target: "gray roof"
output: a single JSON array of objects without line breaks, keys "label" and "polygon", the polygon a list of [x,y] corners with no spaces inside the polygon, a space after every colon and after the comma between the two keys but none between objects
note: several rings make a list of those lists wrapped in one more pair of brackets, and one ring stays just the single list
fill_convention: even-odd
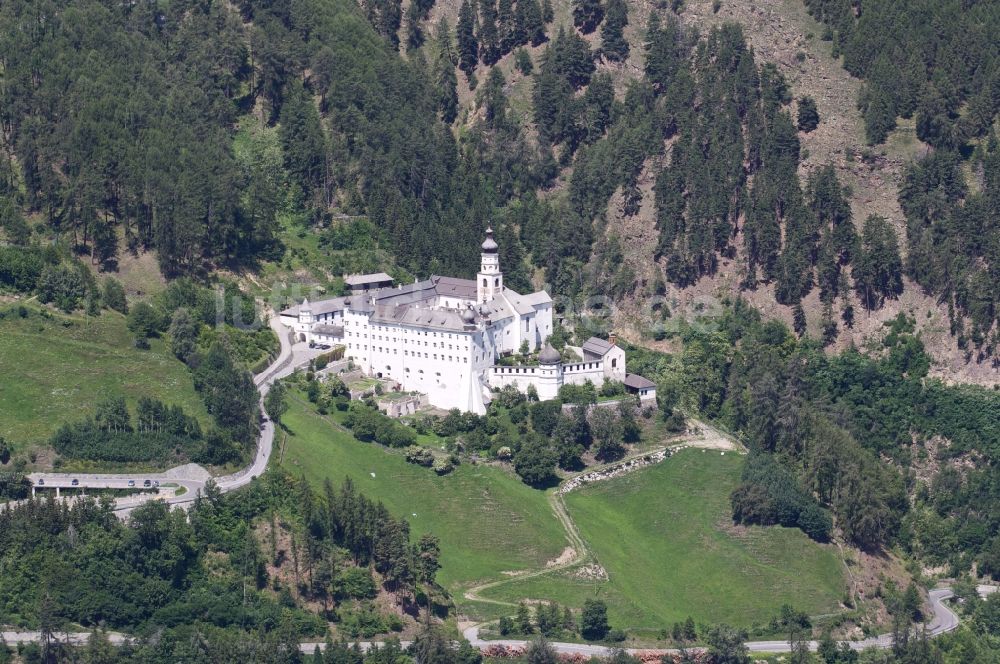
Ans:
[{"label": "gray roof", "polygon": [[396,306],[412,304],[435,297],[437,295],[433,281],[430,279],[393,288],[387,288],[377,291],[374,296],[376,305],[386,306],[391,305]]},{"label": "gray roof", "polygon": [[383,272],[379,273],[348,275],[344,277],[345,283],[349,286],[358,286],[383,283],[388,282],[393,282],[393,278],[389,275]]},{"label": "gray roof", "polygon": [[[313,315],[329,313],[336,311],[342,311],[345,307],[345,297],[338,297],[329,299],[316,301],[309,303],[309,307]],[[297,305],[282,311],[280,315],[296,317],[298,316],[301,305]]]},{"label": "gray roof", "polygon": [[634,389],[639,389],[654,388],[657,386],[653,382],[637,374],[626,374],[625,380],[623,382],[626,387]]},{"label": "gray roof", "polygon": [[546,304],[551,304],[552,300],[548,293],[544,291],[540,291],[520,296],[523,300],[537,309],[538,308]]},{"label": "gray roof", "polygon": [[375,308],[371,301],[369,296],[365,294],[359,294],[345,299],[345,304],[350,311],[361,313],[372,313]]},{"label": "gray roof", "polygon": [[437,295],[448,296],[454,296],[462,298],[475,300],[478,294],[476,282],[472,280],[433,275],[430,280],[434,285]]},{"label": "gray roof", "polygon": [[588,359],[588,356],[599,358],[603,357],[615,346],[609,342],[595,337],[591,337],[583,344],[582,349],[584,353],[584,359]]},{"label": "gray roof", "polygon": [[502,297],[507,300],[516,313],[520,315],[525,315],[534,313],[535,309],[531,304],[526,302],[523,296],[512,290],[505,287],[501,294]]},{"label": "gray roof", "polygon": [[547,342],[544,347],[540,352],[538,358],[539,363],[544,364],[556,364],[561,362],[561,358],[560,353],[556,350]]},{"label": "gray roof", "polygon": [[485,303],[478,308],[482,314],[494,321],[504,320],[515,315],[511,308],[503,298],[497,298]]},{"label": "gray roof", "polygon": [[343,326],[324,324],[320,324],[312,327],[311,331],[312,333],[327,336],[331,336],[337,338],[343,338],[344,334],[344,330]]},{"label": "gray roof", "polygon": [[373,323],[382,323],[395,324],[439,330],[458,332],[464,331],[465,324],[460,314],[455,311],[406,306],[376,307],[375,312],[371,319]]}]

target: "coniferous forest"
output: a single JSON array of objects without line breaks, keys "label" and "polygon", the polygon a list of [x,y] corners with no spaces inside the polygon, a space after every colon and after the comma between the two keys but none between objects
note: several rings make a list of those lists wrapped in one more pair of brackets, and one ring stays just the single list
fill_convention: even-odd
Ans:
[{"label": "coniferous forest", "polygon": [[[669,11],[653,12],[634,46],[622,36],[631,19],[624,3],[575,2],[572,26],[555,25],[549,2],[463,2],[454,27],[445,18],[431,26],[426,2],[403,11],[397,2],[277,2],[129,4],[53,1],[4,3],[0,39],[4,72],[0,114],[8,156],[0,166],[0,218],[7,241],[27,247],[6,257],[0,276],[6,286],[27,291],[45,286],[27,215],[42,219],[41,236],[58,235],[95,264],[113,270],[122,252],[153,250],[165,275],[203,274],[220,267],[249,267],[284,254],[277,213],[300,210],[315,228],[329,223],[332,214],[365,215],[381,230],[397,263],[413,272],[473,273],[476,247],[460,240],[496,223],[511,286],[526,287],[531,268],[541,268],[553,291],[572,297],[604,292],[622,298],[637,290],[636,276],[615,262],[615,244],[599,242],[610,199],[619,190],[625,217],[637,215],[643,198],[638,179],[646,168],[655,176],[656,253],[666,281],[683,288],[717,272],[721,260],[735,259],[742,289],[773,284],[775,300],[795,309],[797,333],[804,331],[801,299],[819,289],[825,338],[854,323],[850,292],[864,308],[875,309],[901,293],[905,274],[948,307],[954,335],[983,361],[997,350],[997,142],[991,123],[997,112],[996,8],[977,2],[965,13],[956,3],[875,3],[859,13],[845,0],[805,3],[826,25],[847,70],[866,79],[860,99],[872,143],[882,141],[897,117],[916,117],[917,134],[933,152],[908,168],[900,197],[907,221],[901,239],[880,219],[852,219],[849,195],[830,167],[799,181],[800,135],[821,121],[810,98],[793,100],[790,86],[775,66],[756,60],[739,26],[728,23],[699,36]],[[530,81],[529,109],[513,108],[498,60],[512,54]],[[277,127],[280,145],[255,142],[235,150],[234,134],[257,121]],[[642,70],[634,77],[613,76],[615,64],[641,49]],[[473,106],[459,118],[459,87],[474,94]],[[943,36],[926,27],[925,17],[949,24]],[[583,37],[600,34],[600,47]]]},{"label": "coniferous forest", "polygon": [[[474,274],[480,261],[477,239],[489,223],[495,228],[507,285],[517,290],[540,287],[580,304],[592,295],[636,302],[727,273],[735,291],[764,293],[791,315],[794,335],[732,293],[711,332],[678,322],[670,356],[630,345],[629,368],[657,381],[660,420],[675,433],[690,415],[728,427],[750,449],[740,485],[729,497],[734,523],[796,527],[818,542],[836,540],[875,555],[894,554],[953,574],[1000,577],[1000,407],[995,390],[936,382],[917,318],[900,314],[862,348],[830,351],[839,333],[917,287],[939,305],[966,360],[1000,367],[1000,3],[987,0],[802,0],[846,70],[862,81],[857,104],[873,151],[911,125],[921,149],[904,168],[899,193],[902,220],[862,212],[834,163],[803,169],[805,137],[825,123],[815,100],[800,93],[777,65],[756,56],[742,26],[724,22],[699,30],[684,18],[681,0],[646,7],[626,0],[575,0],[558,16],[550,0],[461,0],[453,17],[430,0],[3,0],[0,4],[0,297],[34,295],[42,304],[98,316],[102,307],[125,314],[139,349],[162,334],[188,369],[209,418],[202,423],[179,407],[147,399],[132,408],[115,398],[61,427],[50,444],[63,457],[93,462],[238,464],[250,456],[258,430],[256,389],[248,369],[275,350],[261,335],[237,335],[238,320],[217,320],[211,282],[236,295],[229,278],[288,263],[294,240],[312,233],[332,249],[377,248],[395,275]],[[293,643],[322,633],[329,618],[359,638],[394,629],[369,601],[384,589],[409,605],[446,612],[449,598],[435,582],[438,542],[430,533],[412,543],[408,524],[345,485],[318,495],[296,479],[270,473],[250,491],[201,499],[187,521],[153,505],[122,524],[103,503],[30,503],[0,514],[0,621],[52,630],[71,624],[129,630],[140,639],[117,652],[121,661],[252,661],[302,661]],[[580,462],[574,424],[548,404],[532,404],[522,440],[505,441],[514,471],[539,488]],[[428,630],[406,656],[394,644],[365,657],[341,644],[314,661],[480,663],[478,654]],[[995,614],[951,642],[878,661],[995,661]],[[637,276],[610,224],[623,221],[648,232],[655,277]],[[121,262],[145,254],[154,257],[167,286],[149,297],[114,277]],[[294,557],[294,582],[277,562],[280,519]],[[356,406],[349,420],[356,433],[386,419]],[[414,442],[410,427],[387,427],[390,444]],[[115,661],[97,636],[90,661]],[[489,450],[486,420],[470,429]],[[819,330],[806,316],[819,299]],[[570,319],[580,341],[586,322]]]}]

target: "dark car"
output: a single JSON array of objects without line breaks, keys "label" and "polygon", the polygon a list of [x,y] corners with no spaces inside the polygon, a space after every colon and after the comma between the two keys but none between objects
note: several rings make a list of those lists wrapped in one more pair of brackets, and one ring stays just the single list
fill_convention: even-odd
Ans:
[{"label": "dark car", "polygon": [[45,484],[44,478],[39,478],[37,482],[37,485],[40,486],[44,486]]},{"label": "dark car", "polygon": [[143,486],[146,487],[150,487],[152,484],[151,480],[148,479],[144,481]]},{"label": "dark car", "polygon": [[74,479],[71,481],[71,485],[73,486],[77,486],[79,485],[79,481],[78,479]]}]

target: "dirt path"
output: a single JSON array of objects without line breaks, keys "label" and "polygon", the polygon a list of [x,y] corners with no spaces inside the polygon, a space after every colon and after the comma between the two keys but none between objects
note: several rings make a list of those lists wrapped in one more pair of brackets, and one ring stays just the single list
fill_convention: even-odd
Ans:
[{"label": "dirt path", "polygon": [[[713,427],[699,420],[690,420],[691,428],[697,434],[669,446],[628,456],[616,462],[578,474],[564,480],[548,498],[553,514],[563,527],[572,556],[561,555],[556,561],[550,561],[542,568],[525,571],[474,586],[463,593],[464,598],[470,601],[505,606],[517,606],[516,603],[482,597],[480,593],[517,581],[525,580],[587,564],[599,565],[596,557],[581,535],[564,502],[564,495],[584,484],[619,477],[624,473],[616,472],[619,468],[631,473],[652,464],[636,462],[649,458],[657,458],[655,464],[670,457],[672,452],[689,447],[710,449],[743,451],[742,445]],[[585,476],[591,478],[582,483],[578,481]]]}]

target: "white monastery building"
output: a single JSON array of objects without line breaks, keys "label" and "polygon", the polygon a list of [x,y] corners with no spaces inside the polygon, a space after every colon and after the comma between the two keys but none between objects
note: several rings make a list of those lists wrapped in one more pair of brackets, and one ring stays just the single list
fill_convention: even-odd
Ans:
[{"label": "white monastery building", "polygon": [[[541,400],[555,398],[562,384],[582,384],[589,379],[598,388],[608,379],[621,381],[644,401],[655,398],[655,386],[643,377],[626,374],[624,351],[611,342],[592,337],[580,348],[583,360],[564,364],[559,353],[546,343],[553,330],[552,299],[544,290],[523,296],[505,286],[492,229],[481,246],[481,267],[475,280],[436,276],[408,285],[393,286],[391,277],[385,274],[345,276],[350,295],[301,304],[281,312],[281,321],[293,330],[300,341],[344,345],[346,355],[368,375],[395,380],[403,390],[425,393],[430,404],[440,408],[485,413],[495,390],[511,384],[524,392],[533,384]],[[520,352],[524,343],[529,352],[539,351],[536,365],[500,366],[499,358]]]}]

